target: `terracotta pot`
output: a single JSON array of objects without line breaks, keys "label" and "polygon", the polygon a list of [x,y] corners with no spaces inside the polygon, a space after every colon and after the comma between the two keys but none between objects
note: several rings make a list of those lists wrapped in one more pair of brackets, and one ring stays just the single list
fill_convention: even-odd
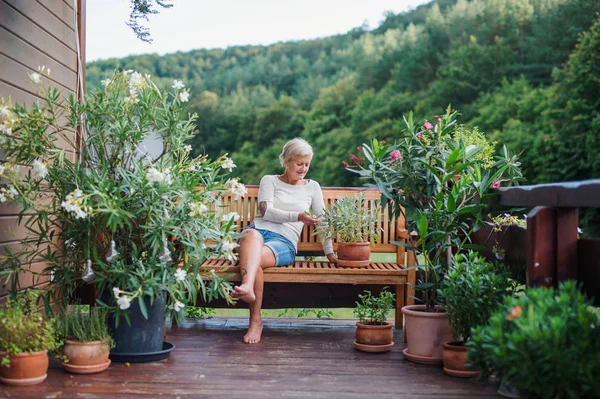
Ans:
[{"label": "terracotta pot", "polygon": [[[30,353],[23,353],[15,354],[10,356],[10,367],[6,367],[0,366],[0,381],[8,385],[18,386],[39,384],[46,379],[49,362],[47,350]],[[4,356],[5,352],[1,352],[0,356]]]},{"label": "terracotta pot", "polygon": [[106,370],[110,364],[109,355],[110,348],[107,343],[103,341],[81,342],[66,340],[64,346],[63,353],[69,361],[62,364],[66,371],[78,374],[88,374],[100,372]]},{"label": "terracotta pot", "polygon": [[370,263],[370,258],[371,250],[369,242],[357,242],[349,243],[339,242],[338,244],[337,251],[338,265],[344,267],[367,267]]},{"label": "terracotta pot", "polygon": [[444,372],[449,375],[457,377],[469,378],[470,377],[475,377],[479,374],[479,370],[471,370],[466,367],[467,359],[467,352],[469,347],[465,345],[463,341],[457,341],[453,342],[443,342],[443,358]]},{"label": "terracotta pot", "polygon": [[387,322],[383,325],[374,325],[357,322],[356,337],[354,344],[357,349],[367,352],[380,352],[389,351],[393,345],[393,329],[392,331],[393,323]]},{"label": "terracotta pot", "polygon": [[403,352],[406,358],[411,361],[424,364],[442,364],[442,360],[443,342],[456,341],[443,308],[436,306],[434,311],[428,312],[425,305],[412,305],[401,308],[405,318],[405,331],[407,343],[407,347]]}]

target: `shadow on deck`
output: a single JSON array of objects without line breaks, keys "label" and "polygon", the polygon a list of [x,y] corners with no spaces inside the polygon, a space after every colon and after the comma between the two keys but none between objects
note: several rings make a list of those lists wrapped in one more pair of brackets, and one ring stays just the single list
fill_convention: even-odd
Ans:
[{"label": "shadow on deck", "polygon": [[0,386],[0,397],[5,398],[175,398],[261,398],[284,397],[336,398],[483,398],[500,397],[493,386],[480,383],[474,380],[464,380],[446,376],[441,367],[414,364],[405,360],[401,352],[404,347],[403,330],[395,330],[395,345],[391,352],[376,354],[363,353],[353,348],[355,326],[352,320],[266,319],[262,342],[257,345],[244,345],[241,340],[247,326],[247,319],[235,317],[218,317],[208,320],[187,320],[183,325],[170,329],[166,340],[178,346],[167,359],[148,363],[133,363],[128,367],[121,363],[113,363],[104,373],[89,375],[72,375],[65,373],[57,362],[52,363],[46,381],[39,385],[28,387],[12,387]]}]

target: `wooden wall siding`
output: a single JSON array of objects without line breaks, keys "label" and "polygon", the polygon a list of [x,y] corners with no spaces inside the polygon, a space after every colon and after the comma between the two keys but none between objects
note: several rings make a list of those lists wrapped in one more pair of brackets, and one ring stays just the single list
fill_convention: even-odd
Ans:
[{"label": "wooden wall siding", "polygon": [[[29,106],[40,99],[35,88],[28,78],[28,73],[37,72],[38,66],[44,65],[51,69],[50,77],[45,79],[49,86],[56,87],[65,95],[76,92],[78,63],[74,1],[78,1],[77,7],[81,12],[78,21],[79,34],[84,36],[85,26],[85,0],[0,0],[0,97],[11,97],[13,104],[17,103]],[[0,205],[0,255],[6,254],[7,249],[17,247],[19,239],[26,236],[26,230],[17,224],[18,207],[4,203]],[[69,152],[68,157],[75,157],[72,144],[76,142],[76,132],[71,132],[67,138],[58,140],[57,145]],[[20,282],[26,286],[47,284],[48,277],[34,280],[29,272],[20,277]],[[84,49],[84,38],[80,37],[82,64],[85,64]],[[31,269],[41,271],[44,267],[42,261],[31,265]],[[0,299],[8,293],[4,290],[0,290]],[[0,151],[0,161],[4,159],[4,154]]]}]

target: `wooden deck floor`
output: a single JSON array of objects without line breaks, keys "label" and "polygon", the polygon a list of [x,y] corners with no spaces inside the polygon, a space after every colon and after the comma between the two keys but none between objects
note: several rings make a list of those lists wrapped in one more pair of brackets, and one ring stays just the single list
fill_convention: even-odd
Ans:
[{"label": "wooden deck floor", "polygon": [[271,398],[275,397],[332,398],[485,398],[499,397],[492,385],[484,385],[474,380],[457,379],[445,375],[441,367],[414,364],[405,360],[401,352],[404,347],[402,330],[395,330],[395,346],[391,352],[376,354],[358,352],[352,345],[355,327],[352,321],[285,319],[266,319],[262,342],[257,345],[245,345],[240,340],[247,326],[247,319],[230,317],[205,320],[191,320],[169,331],[166,340],[178,346],[168,358],[157,362],[124,364],[114,362],[106,372],[93,375],[72,375],[65,373],[57,363],[52,363],[47,380],[40,385],[29,387],[8,387],[0,385],[0,398],[202,398]]}]

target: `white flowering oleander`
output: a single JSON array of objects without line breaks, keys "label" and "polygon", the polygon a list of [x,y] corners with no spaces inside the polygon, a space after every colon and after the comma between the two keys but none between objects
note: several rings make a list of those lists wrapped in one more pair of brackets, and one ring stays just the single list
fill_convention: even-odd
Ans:
[{"label": "white flowering oleander", "polygon": [[184,90],[179,94],[179,98],[181,102],[187,102],[189,101],[189,97],[190,95],[188,91]]},{"label": "white flowering oleander", "polygon": [[166,170],[164,173],[160,171],[153,167],[151,167],[146,174],[146,179],[150,185],[156,182],[161,183],[171,184],[172,183],[172,179],[170,175],[170,171]]},{"label": "white flowering oleander", "polygon": [[225,158],[222,163],[220,168],[227,169],[231,172],[233,168],[237,167],[236,166],[233,161],[233,160],[229,158]]},{"label": "white flowering oleander", "polygon": [[200,216],[208,211],[208,207],[205,204],[201,203],[190,203],[189,206],[190,209],[189,216],[195,217],[199,217]]},{"label": "white flowering oleander", "polygon": [[41,80],[41,78],[40,74],[36,73],[32,73],[28,75],[31,81],[35,84],[40,84]]},{"label": "white flowering oleander", "polygon": [[184,83],[180,80],[175,80],[174,79],[173,84],[171,87],[177,90],[179,90],[185,87]]},{"label": "white flowering oleander", "polygon": [[105,87],[106,87],[111,83],[111,79],[103,79],[102,81],[101,79],[101,84]]},{"label": "white flowering oleander", "polygon": [[239,244],[235,243],[237,242],[229,241],[222,241],[222,245],[221,247],[223,251],[228,252],[232,252],[235,248],[239,247]]},{"label": "white flowering oleander", "polygon": [[189,153],[190,152],[192,151],[192,146],[190,145],[185,145],[184,147],[184,151]]},{"label": "white flowering oleander", "polygon": [[238,213],[236,212],[231,212],[222,216],[222,221],[227,222],[231,221],[233,219],[234,222],[239,220],[240,217]]},{"label": "white flowering oleander", "polygon": [[244,184],[240,183],[236,178],[228,180],[228,184],[230,188],[230,192],[234,195],[234,199],[237,200],[243,197],[247,194],[247,190]]},{"label": "white flowering oleander", "polygon": [[117,299],[117,304],[118,304],[120,309],[123,310],[124,310],[128,309],[131,305],[131,299],[127,296],[124,295],[124,296],[119,297],[118,301]]},{"label": "white flowering oleander", "polygon": [[178,312],[184,308],[185,306],[186,305],[179,301],[176,301],[175,305],[174,303],[174,308],[175,312]]},{"label": "white flowering oleander", "polygon": [[76,189],[71,193],[67,195],[65,200],[61,202],[61,207],[66,211],[72,214],[77,219],[84,219],[88,217],[88,214],[82,209],[83,201],[81,198],[83,197],[83,193],[80,189]]},{"label": "white flowering oleander", "polygon": [[33,163],[33,170],[36,176],[42,179],[46,179],[45,178],[48,174],[48,170],[46,166],[43,162],[38,159],[35,159]]},{"label": "white flowering oleander", "polygon": [[113,287],[113,293],[116,299],[119,299],[121,291],[118,287]]},{"label": "white flowering oleander", "polygon": [[2,203],[6,202],[7,199],[6,196],[2,190],[0,190],[0,203]]},{"label": "white flowering oleander", "polygon": [[18,195],[18,192],[15,188],[15,187],[11,185],[8,189],[7,192],[11,198],[15,199]]},{"label": "white flowering oleander", "polygon": [[174,275],[178,282],[179,281],[183,281],[185,280],[187,276],[187,272],[185,270],[181,269],[177,269],[174,274]]}]

